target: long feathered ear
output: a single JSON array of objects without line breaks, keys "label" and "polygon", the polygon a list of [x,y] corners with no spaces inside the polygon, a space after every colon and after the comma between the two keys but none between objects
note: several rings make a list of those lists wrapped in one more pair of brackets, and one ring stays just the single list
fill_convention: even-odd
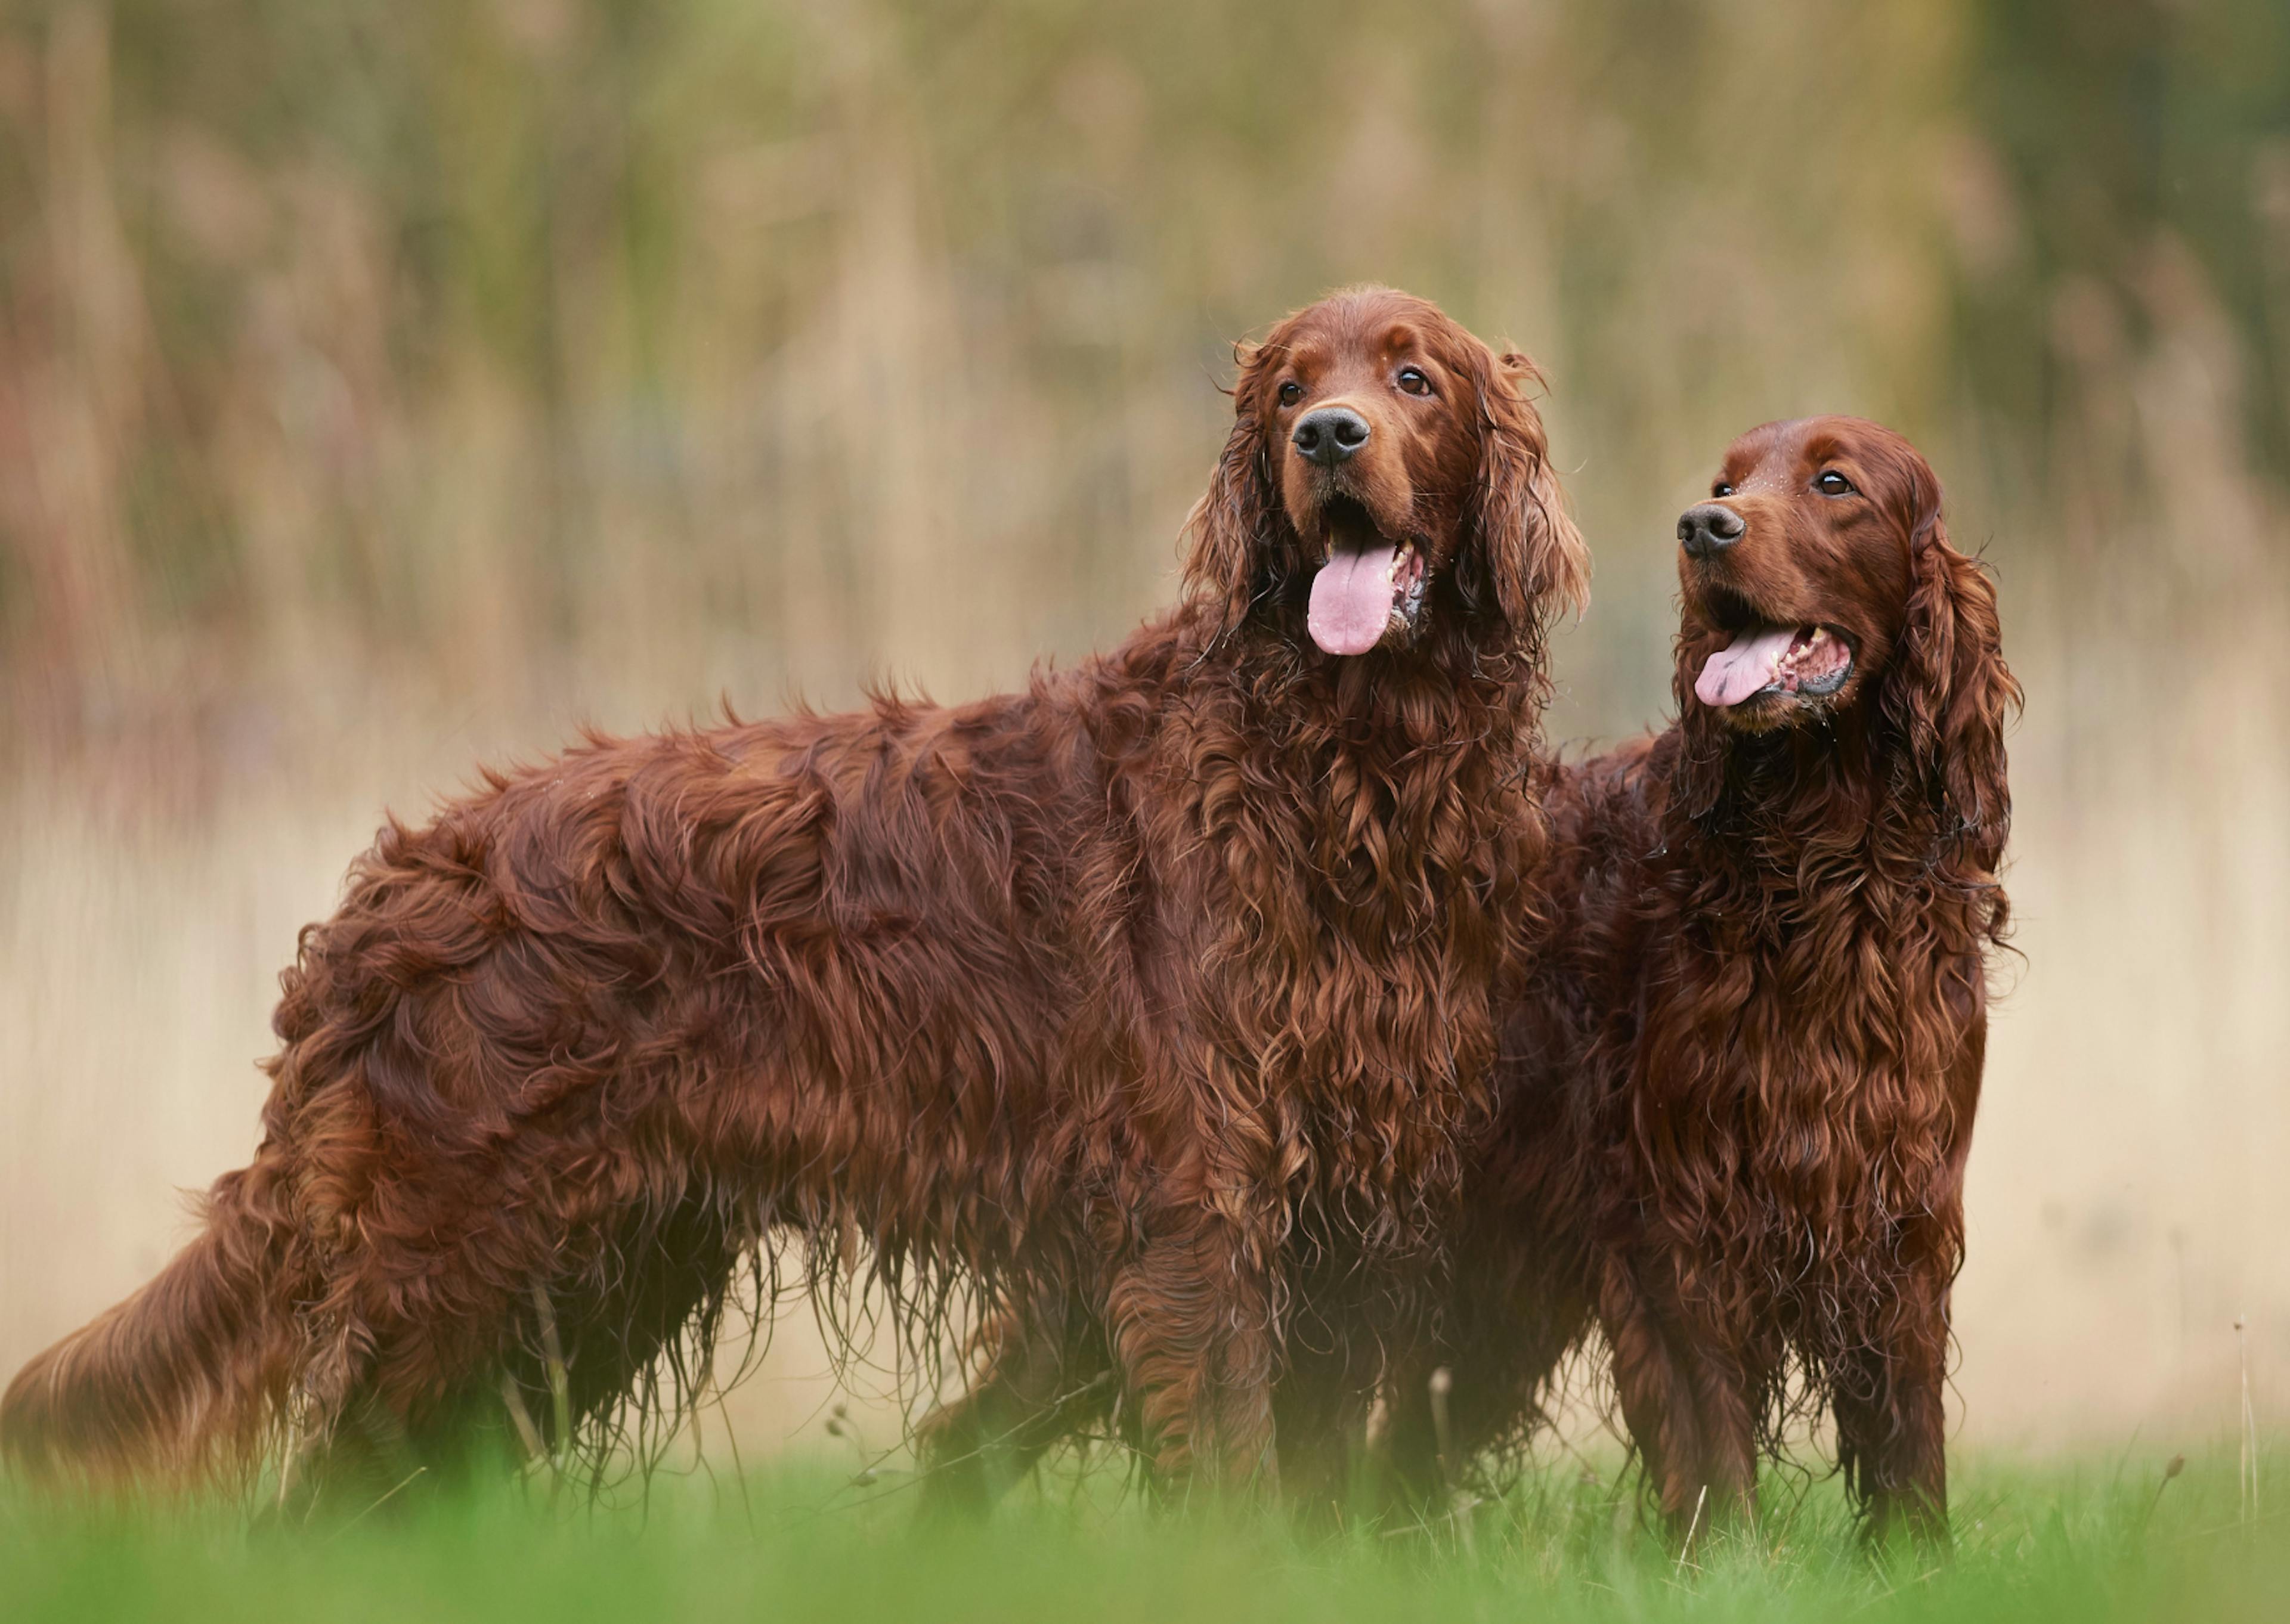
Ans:
[{"label": "long feathered ear", "polygon": [[1265,449],[1259,384],[1264,347],[1237,350],[1242,371],[1234,389],[1235,421],[1207,490],[1189,517],[1183,580],[1185,595],[1215,606],[1221,636],[1238,628],[1258,594],[1269,564],[1276,526],[1285,521]]},{"label": "long feathered ear", "polygon": [[1673,700],[1677,718],[1678,746],[1670,772],[1668,796],[1670,808],[1690,820],[1702,821],[1717,810],[1724,795],[1732,737],[1713,713],[1695,698],[1694,688],[1701,660],[1708,657],[1707,644],[1693,640],[1691,629],[1682,627],[1673,644]]},{"label": "long feathered ear", "polygon": [[1951,547],[1942,518],[1942,486],[1927,468],[1912,469],[1908,523],[1912,583],[1902,641],[1886,708],[1907,741],[1909,763],[1925,796],[1940,818],[1943,849],[1982,875],[1993,874],[2000,863],[2009,831],[2011,807],[2004,729],[2021,702],[2021,688],[2003,660],[1995,585],[1978,562]]},{"label": "long feathered ear", "polygon": [[1549,463],[1544,427],[1527,394],[1542,379],[1530,359],[1513,351],[1494,356],[1475,344],[1467,347],[1467,367],[1477,396],[1481,450],[1477,498],[1473,516],[1480,547],[1458,561],[1467,596],[1475,596],[1473,574],[1483,569],[1491,578],[1496,604],[1511,629],[1522,636],[1536,636],[1562,606],[1580,612],[1588,601],[1588,551],[1565,508],[1564,495]]}]

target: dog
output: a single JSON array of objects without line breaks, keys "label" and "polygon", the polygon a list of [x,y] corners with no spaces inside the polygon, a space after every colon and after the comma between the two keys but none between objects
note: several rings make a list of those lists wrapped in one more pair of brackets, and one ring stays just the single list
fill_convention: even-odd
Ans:
[{"label": "dog", "polygon": [[[2022,696],[2003,656],[1994,585],[1946,536],[1940,480],[1900,435],[1856,418],[1826,417],[1759,427],[1730,447],[1709,497],[1681,517],[1675,727],[1559,772],[1549,796],[1553,942],[1506,1017],[1498,1127],[1473,1166],[1445,1333],[1453,1432],[1466,1451],[1523,1434],[1565,1358],[1595,1327],[1606,1345],[1618,1404],[1664,1520],[1681,1540],[1753,1509],[1758,1469],[1791,1420],[1827,1412],[1840,1466],[1873,1533],[1947,1537],[1944,1409],[1951,1284],[1964,1258],[1963,1180],[1984,1063],[1990,971],[2008,933],[2009,903],[1998,880],[2011,820],[2005,729]],[[1422,1380],[1394,1384],[1393,1461],[1421,1491],[1436,1479],[1436,1424]]]},{"label": "dog", "polygon": [[1425,300],[1359,288],[1293,314],[1244,357],[1229,438],[1189,530],[1181,601],[1111,653],[955,708],[880,697],[866,710],[588,741],[536,766],[498,772],[419,826],[390,820],[285,975],[259,1150],[211,1190],[200,1235],[144,1290],[31,1362],[0,1400],[0,1446],[29,1470],[108,1480],[245,1481],[274,1457],[310,1504],[432,1468],[435,1482],[514,1434],[553,1452],[691,1393],[743,1263],[775,1275],[789,1259],[821,1291],[865,1265],[915,1341],[932,1343],[963,1292],[1082,1307],[1165,1492],[1277,1484],[1272,1390],[1305,1258],[1342,1245],[1358,1270],[1405,1273],[1451,1227],[1467,1143],[1493,1111],[1496,984],[1514,972],[1544,837],[1532,784],[1549,618],[1583,594],[1587,561],[1551,471],[1523,358],[1496,354]]},{"label": "dog", "polygon": [[[1550,840],[1529,893],[1549,906],[1548,936],[1503,993],[1497,1115],[1471,1152],[1441,1301],[1391,1363],[1378,1444],[1410,1500],[1429,1505],[1464,1460],[1525,1436],[1543,1415],[1567,1356],[1601,1334],[1622,1416],[1672,1535],[1684,1540],[1753,1507],[1758,1467],[1791,1419],[1824,1407],[1835,1421],[1838,1458],[1874,1532],[1946,1537],[1943,1389],[1950,1350],[1949,1292],[1963,1255],[1962,1182],[1984,1059],[1989,968],[2007,933],[2009,906],[1998,880],[2011,819],[2004,730],[2021,693],[2003,659],[1994,588],[1977,564],[1948,542],[1938,478],[1905,439],[1871,422],[1830,416],[1757,428],[1729,449],[1710,497],[1681,518],[1676,726],[1549,773],[1538,806]],[[941,1504],[976,1506],[1061,1437],[1106,1419],[1106,1385],[1077,1385],[1033,1308],[990,1324],[980,1382],[927,1428]],[[1283,1372],[1281,1449],[1328,1463],[1316,1491],[1326,1509],[1343,1449],[1311,1366]],[[1375,1342],[1389,1328],[1338,1320],[1323,1332],[1337,1347]]]}]

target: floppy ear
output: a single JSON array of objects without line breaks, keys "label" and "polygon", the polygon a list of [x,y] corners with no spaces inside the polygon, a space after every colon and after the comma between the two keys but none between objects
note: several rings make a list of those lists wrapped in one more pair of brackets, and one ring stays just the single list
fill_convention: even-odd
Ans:
[{"label": "floppy ear", "polygon": [[1476,392],[1480,440],[1478,485],[1473,518],[1480,546],[1456,564],[1467,597],[1477,598],[1479,571],[1491,577],[1496,605],[1514,631],[1523,636],[1537,636],[1557,609],[1570,606],[1579,612],[1588,603],[1588,552],[1565,508],[1564,496],[1548,460],[1544,428],[1526,393],[1542,379],[1529,358],[1511,351],[1497,357],[1476,344],[1466,346],[1467,365]]},{"label": "floppy ear", "polygon": [[1910,768],[1940,820],[1942,847],[1982,874],[1992,875],[2001,862],[2012,814],[2003,728],[2021,702],[2021,689],[2003,660],[1995,586],[1979,563],[1951,547],[1942,518],[1942,486],[1928,468],[1912,468],[1907,520],[1912,582],[1902,640],[1887,701],[1888,713],[1907,740]]},{"label": "floppy ear", "polygon": [[1682,625],[1673,642],[1673,695],[1679,740],[1667,789],[1669,806],[1689,820],[1701,822],[1717,811],[1725,791],[1732,737],[1709,708],[1700,703],[1693,693],[1701,660],[1708,658],[1707,645],[1693,642],[1691,629]]},{"label": "floppy ear", "polygon": [[1184,595],[1215,606],[1221,636],[1236,630],[1244,620],[1271,564],[1271,542],[1285,516],[1264,447],[1259,386],[1264,346],[1237,352],[1243,370],[1234,389],[1235,421],[1208,488],[1186,521],[1188,544],[1183,570]]}]

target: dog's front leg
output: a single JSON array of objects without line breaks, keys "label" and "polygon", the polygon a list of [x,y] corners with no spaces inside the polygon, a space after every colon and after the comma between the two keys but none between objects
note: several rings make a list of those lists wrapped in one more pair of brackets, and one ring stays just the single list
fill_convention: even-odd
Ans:
[{"label": "dog's front leg", "polygon": [[1945,1391],[1950,1352],[1951,1286],[1964,1253],[1963,1180],[1984,1065],[1986,1021],[1975,979],[1970,984],[1971,1015],[1945,1079],[1950,1108],[1929,1157],[1907,1159],[1931,1171],[1894,1197],[1897,1227],[1886,1244],[1886,1270],[1867,1269],[1870,1286],[1852,1307],[1857,1320],[1856,1351],[1838,1372],[1834,1404],[1840,1465],[1865,1511],[1867,1534],[1880,1542],[1903,1531],[1930,1545],[1948,1544]]},{"label": "dog's front leg", "polygon": [[1106,1422],[1117,1391],[1101,1324],[1083,1309],[1075,1288],[1050,1289],[1029,1293],[981,1326],[982,1368],[969,1390],[933,1411],[922,1423],[917,1442],[922,1468],[921,1499],[925,1517],[940,1521],[981,1516],[1053,1446]]},{"label": "dog's front leg", "polygon": [[1273,1495],[1278,1481],[1271,1395],[1279,1345],[1274,1278],[1277,1229],[1264,1212],[1264,1193],[1221,1176],[1186,1179],[1168,1180],[1146,1212],[1135,1252],[1113,1270],[1108,1299],[1108,1322],[1126,1401],[1134,1403],[1149,1471],[1158,1491],[1173,1498]]},{"label": "dog's front leg", "polygon": [[1904,1531],[1923,1542],[1943,1546],[1949,1540],[1946,1486],[1944,1394],[1948,1339],[1946,1279],[1926,1277],[1903,1284],[1901,1300],[1889,1306],[1886,1317],[1893,1322],[1877,1345],[1854,1356],[1838,1375],[1834,1404],[1840,1464],[1865,1512],[1868,1536],[1880,1543]]},{"label": "dog's front leg", "polygon": [[1613,1356],[1615,1387],[1624,1420],[1645,1463],[1664,1523],[1679,1543],[1688,1547],[1714,1530],[1754,1514],[1756,1467],[1754,1430],[1740,1375],[1726,1355],[1720,1332],[1693,1323],[1666,1280],[1667,1267],[1657,1260],[1608,1254],[1600,1267],[1597,1316]]}]

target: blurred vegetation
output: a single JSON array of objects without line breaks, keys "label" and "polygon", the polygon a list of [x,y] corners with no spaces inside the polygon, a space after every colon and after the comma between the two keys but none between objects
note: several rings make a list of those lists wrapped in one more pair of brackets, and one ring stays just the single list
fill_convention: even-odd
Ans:
[{"label": "blurred vegetation", "polygon": [[1838,408],[1883,416],[1929,444],[1975,532],[2067,636],[2125,612],[2094,579],[2131,556],[2166,630],[2224,591],[2278,612],[2290,432],[2290,13],[2272,0],[1622,0],[1601,5],[1157,3],[552,0],[13,0],[0,19],[0,622],[11,748],[70,754],[164,737],[234,748],[389,701],[537,709],[774,702],[790,684],[837,700],[878,669],[959,696],[1116,636],[1166,592],[1173,536],[1221,435],[1229,343],[1334,283],[1408,284],[1539,355],[1553,374],[1549,415],[1601,563],[1599,634],[1571,656],[1583,726],[1634,726],[1662,705],[1668,520],[1734,433],[1761,418]]},{"label": "blurred vegetation", "polygon": [[1117,1473],[1025,1495],[981,1528],[917,1529],[910,1493],[841,1483],[821,1465],[783,1464],[736,1484],[700,1479],[658,1484],[644,1516],[550,1503],[538,1485],[460,1505],[384,1505],[346,1526],[248,1532],[232,1517],[92,1516],[0,1499],[0,1577],[19,1622],[124,1617],[207,1620],[712,1619],[1135,1621],[1533,1618],[1562,1624],[1670,1620],[2075,1620],[2086,1624],[2198,1619],[2226,1624],[2277,1617],[2290,1564],[2280,1517],[2255,1518],[2236,1500],[2232,1456],[2200,1458],[2176,1478],[2154,1454],[2042,1471],[1979,1465],[1960,1478],[1954,1557],[1863,1548],[1834,1484],[1774,1484],[1758,1528],[1709,1538],[1686,1559],[1645,1530],[1626,1482],[1569,1460],[1444,1520],[1315,1537],[1269,1520],[1150,1515],[1103,1492]]},{"label": "blurred vegetation", "polygon": [[[2030,712],[2013,740],[2017,939],[1974,1154],[1961,1411],[1985,1439],[2210,1433],[2248,1366],[2262,1408],[2290,1377],[2289,1219],[2290,740],[2290,10],[2278,0],[0,0],[0,1373],[149,1275],[177,1225],[170,1190],[244,1158],[276,972],[386,803],[410,816],[484,756],[553,748],[583,718],[632,728],[713,706],[848,701],[873,675],[965,698],[1118,638],[1172,593],[1174,537],[1224,436],[1232,342],[1338,283],[1405,284],[1546,364],[1554,445],[1597,561],[1589,620],[1559,638],[1555,739],[1619,734],[1667,709],[1676,516],[1742,428],[1817,410],[1865,412],[1916,437],[1950,483],[1952,535],[1994,563]],[[758,1381],[757,1443],[788,1436],[817,1395]]]}]

